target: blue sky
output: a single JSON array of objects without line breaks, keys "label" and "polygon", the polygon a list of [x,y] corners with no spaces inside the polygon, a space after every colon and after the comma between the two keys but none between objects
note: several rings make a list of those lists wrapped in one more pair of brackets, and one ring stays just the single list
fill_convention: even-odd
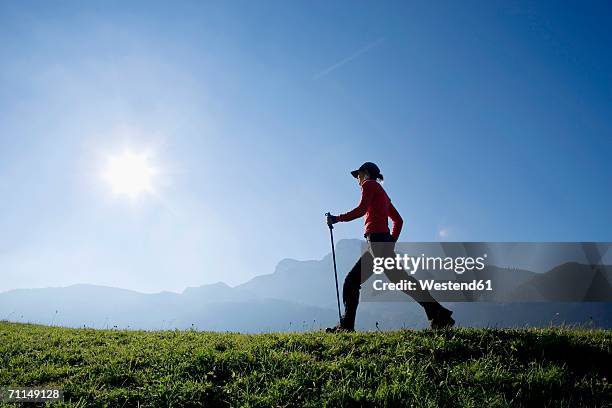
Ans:
[{"label": "blue sky", "polygon": [[[1,289],[94,283],[146,291],[173,290],[219,281],[237,285],[258,274],[270,273],[281,258],[318,259],[330,250],[323,212],[346,212],[357,203],[360,190],[347,172],[367,160],[378,162],[386,179],[384,186],[405,220],[402,241],[611,241],[612,209],[612,11],[607,2],[445,2],[185,2],[61,2],[0,2],[0,252]],[[151,164],[160,172],[154,179],[156,193],[131,200],[115,195],[99,175],[108,159],[126,149],[149,152]],[[336,238],[362,237],[361,221],[336,227]]]}]

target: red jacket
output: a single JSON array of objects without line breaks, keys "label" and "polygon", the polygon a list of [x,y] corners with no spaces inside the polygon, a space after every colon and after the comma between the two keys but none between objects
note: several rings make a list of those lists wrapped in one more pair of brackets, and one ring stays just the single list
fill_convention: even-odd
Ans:
[{"label": "red jacket", "polygon": [[361,184],[362,193],[360,202],[356,208],[346,213],[339,215],[337,219],[343,222],[350,221],[365,215],[365,233],[389,233],[388,217],[393,221],[391,235],[397,240],[400,234],[403,224],[402,218],[389,199],[381,184],[374,180],[366,180]]}]

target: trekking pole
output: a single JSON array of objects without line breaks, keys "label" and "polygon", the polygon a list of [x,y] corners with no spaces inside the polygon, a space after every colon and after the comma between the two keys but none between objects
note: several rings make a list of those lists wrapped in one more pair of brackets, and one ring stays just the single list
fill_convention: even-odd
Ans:
[{"label": "trekking pole", "polygon": [[[334,242],[333,235],[333,225],[329,224],[328,223],[330,234],[331,243],[332,251],[332,255],[334,270],[336,290],[337,299],[338,313],[341,324],[341,310],[339,296],[338,280],[337,271],[335,252]],[[324,215],[329,216],[331,215],[331,214],[329,212]]]}]

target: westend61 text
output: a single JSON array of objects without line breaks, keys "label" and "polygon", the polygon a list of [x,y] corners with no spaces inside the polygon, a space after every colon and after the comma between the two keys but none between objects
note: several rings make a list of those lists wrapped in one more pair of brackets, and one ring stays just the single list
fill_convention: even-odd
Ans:
[{"label": "westend61 text", "polygon": [[433,280],[422,280],[414,281],[402,280],[395,283],[389,282],[385,282],[381,280],[375,280],[373,283],[374,290],[379,291],[411,291],[418,290],[416,281],[420,286],[420,290],[435,291],[493,291],[491,280],[474,280],[467,282],[455,282],[451,281],[441,282],[437,282]]}]

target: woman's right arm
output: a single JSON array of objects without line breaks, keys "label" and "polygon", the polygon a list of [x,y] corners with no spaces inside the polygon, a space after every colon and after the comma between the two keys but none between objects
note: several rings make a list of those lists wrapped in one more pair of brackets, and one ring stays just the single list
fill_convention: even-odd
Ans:
[{"label": "woman's right arm", "polygon": [[389,206],[389,217],[393,222],[391,234],[396,241],[398,240],[402,229],[403,224],[403,220],[401,216],[397,210],[390,201]]}]

